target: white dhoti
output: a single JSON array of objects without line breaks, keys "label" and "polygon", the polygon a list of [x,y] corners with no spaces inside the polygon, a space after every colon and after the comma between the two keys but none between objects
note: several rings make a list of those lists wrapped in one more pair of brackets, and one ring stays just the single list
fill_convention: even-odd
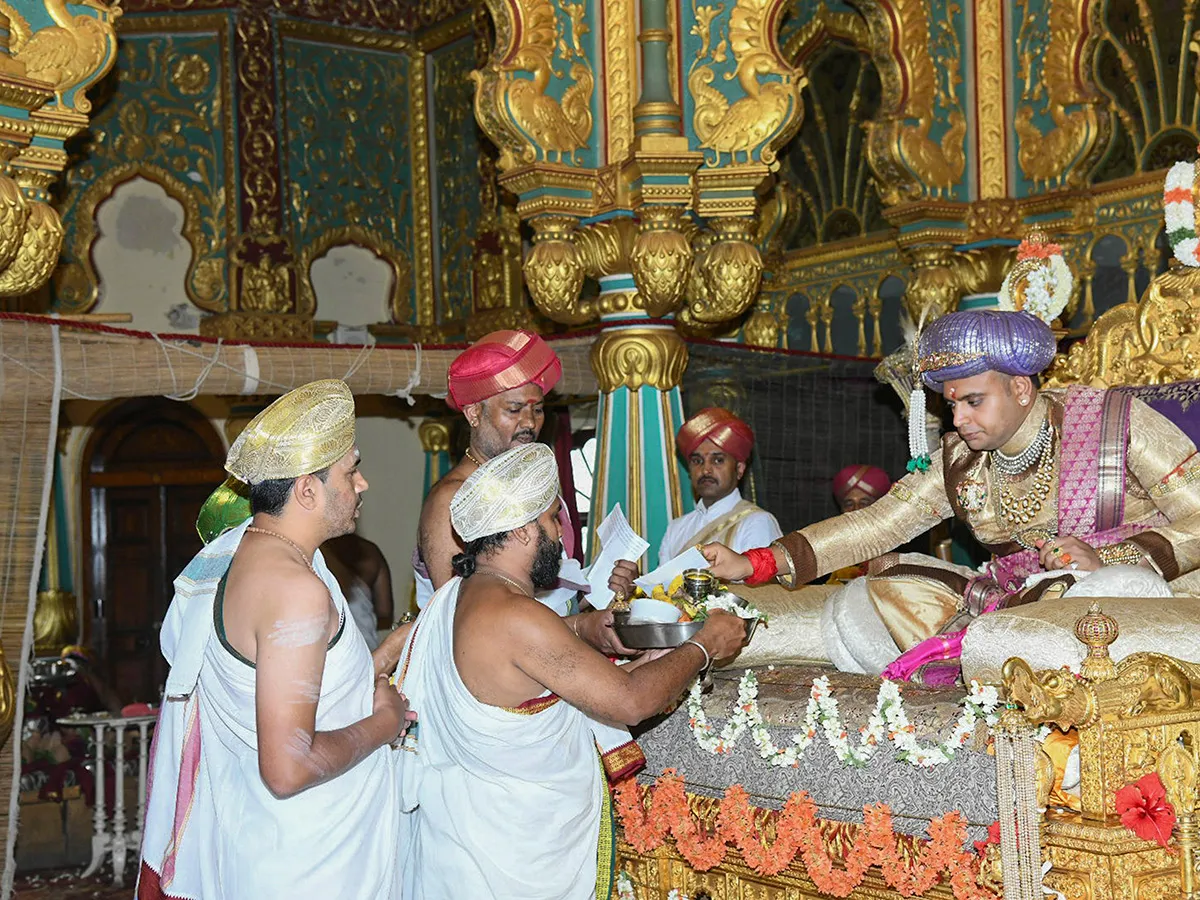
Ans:
[{"label": "white dhoti", "polygon": [[522,900],[592,900],[599,891],[606,900],[612,876],[613,842],[611,807],[589,720],[583,713],[551,694],[513,710],[486,705],[475,699],[460,678],[454,657],[453,630],[460,580],[454,577],[436,593],[418,620],[401,658],[402,688],[420,717],[412,753],[405,753],[401,766],[401,797],[404,810],[413,810],[414,857],[405,874],[405,896],[430,900],[465,897]]},{"label": "white dhoti", "polygon": [[[216,900],[325,897],[383,900],[399,897],[400,814],[396,796],[397,752],[383,746],[343,774],[286,799],[277,799],[263,783],[259,770],[256,729],[255,670],[219,640],[213,619],[219,584],[245,531],[245,523],[208,544],[175,582],[176,592],[162,629],[162,650],[172,667],[154,744],[138,896]],[[318,552],[313,562],[343,618],[343,627],[327,652],[316,715],[317,731],[337,730],[369,716],[372,710],[374,683],[372,658],[348,613],[343,593]]]}]

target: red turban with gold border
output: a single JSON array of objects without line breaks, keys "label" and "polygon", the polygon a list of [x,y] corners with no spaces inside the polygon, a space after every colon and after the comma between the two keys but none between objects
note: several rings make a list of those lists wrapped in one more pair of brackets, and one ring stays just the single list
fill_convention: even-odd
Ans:
[{"label": "red turban with gold border", "polygon": [[863,464],[853,464],[843,468],[833,477],[833,492],[838,502],[842,503],[849,491],[856,487],[868,494],[873,500],[882,497],[891,487],[892,481],[885,471],[877,467]]},{"label": "red turban with gold border", "polygon": [[535,384],[545,393],[552,389],[562,376],[562,364],[556,354],[540,336],[524,330],[501,330],[486,335],[458,356],[449,366],[447,403],[456,410],[525,384]]},{"label": "red turban with gold border", "polygon": [[743,464],[747,461],[753,449],[754,435],[750,426],[729,410],[722,408],[706,408],[687,420],[679,430],[676,440],[680,453],[686,458],[704,441],[709,440]]}]

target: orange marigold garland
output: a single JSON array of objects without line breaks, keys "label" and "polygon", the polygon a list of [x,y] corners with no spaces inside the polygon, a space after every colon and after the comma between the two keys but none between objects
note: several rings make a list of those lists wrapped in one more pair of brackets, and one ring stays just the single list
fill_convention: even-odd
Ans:
[{"label": "orange marigold garland", "polygon": [[[656,848],[671,834],[681,855],[697,872],[711,869],[724,859],[727,844],[736,847],[749,867],[764,877],[780,873],[799,855],[810,878],[823,893],[845,898],[861,883],[871,865],[878,866],[887,884],[905,896],[921,896],[947,875],[956,900],[996,900],[994,894],[977,884],[978,858],[964,849],[967,823],[956,810],[929,822],[928,837],[918,855],[906,862],[901,854],[889,807],[885,804],[864,807],[864,823],[858,827],[841,869],[826,850],[817,805],[806,792],[794,792],[780,811],[765,811],[752,806],[742,785],[728,787],[718,809],[715,834],[708,835],[689,809],[683,782],[674,770],[667,769],[652,788],[644,788],[631,778],[616,787],[616,802],[626,840],[641,854]],[[773,824],[774,840],[768,839]]]}]

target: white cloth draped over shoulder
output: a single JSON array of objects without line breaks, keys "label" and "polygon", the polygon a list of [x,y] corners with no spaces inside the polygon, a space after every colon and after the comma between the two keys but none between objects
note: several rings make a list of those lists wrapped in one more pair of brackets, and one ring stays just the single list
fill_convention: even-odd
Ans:
[{"label": "white cloth draped over shoulder", "polygon": [[[244,533],[248,521],[208,544],[180,574],[161,634],[162,651],[171,667],[152,752],[150,793],[147,806],[138,896],[208,900],[327,897],[349,900],[388,900],[399,897],[400,812],[395,798],[398,752],[383,746],[342,775],[286,799],[275,798],[258,772],[254,668],[231,654],[217,636],[213,611],[218,589]],[[318,552],[313,563],[343,619],[343,627],[327,654],[316,715],[317,731],[337,730],[364,718],[372,712],[374,683],[372,658],[347,610],[341,590]]]},{"label": "white cloth draped over shoulder", "polygon": [[601,884],[601,900],[607,900],[612,868],[613,840],[611,807],[589,720],[582,712],[550,694],[515,711],[483,704],[472,695],[460,677],[454,658],[453,628],[461,579],[455,577],[438,590],[421,614],[402,655],[398,674],[403,690],[420,716],[415,739],[408,742],[401,764],[400,794],[403,810],[412,811],[413,859],[405,868],[405,895],[423,900],[449,900],[464,897],[487,897],[502,900],[593,900]]},{"label": "white cloth draped over shoulder", "polygon": [[702,500],[697,503],[695,509],[671,521],[667,527],[659,548],[659,565],[663,565],[697,543],[722,542],[739,554],[756,547],[765,547],[783,535],[780,526],[772,514],[743,500],[740,490],[736,489],[728,495],[709,506]]}]

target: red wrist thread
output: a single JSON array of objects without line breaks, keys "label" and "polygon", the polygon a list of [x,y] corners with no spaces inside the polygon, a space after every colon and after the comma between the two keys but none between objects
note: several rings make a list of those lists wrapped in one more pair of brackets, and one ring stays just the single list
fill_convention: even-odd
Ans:
[{"label": "red wrist thread", "polygon": [[745,551],[743,555],[751,563],[753,570],[751,576],[745,579],[744,584],[751,586],[756,586],[767,583],[777,575],[778,567],[772,548],[756,548]]}]

